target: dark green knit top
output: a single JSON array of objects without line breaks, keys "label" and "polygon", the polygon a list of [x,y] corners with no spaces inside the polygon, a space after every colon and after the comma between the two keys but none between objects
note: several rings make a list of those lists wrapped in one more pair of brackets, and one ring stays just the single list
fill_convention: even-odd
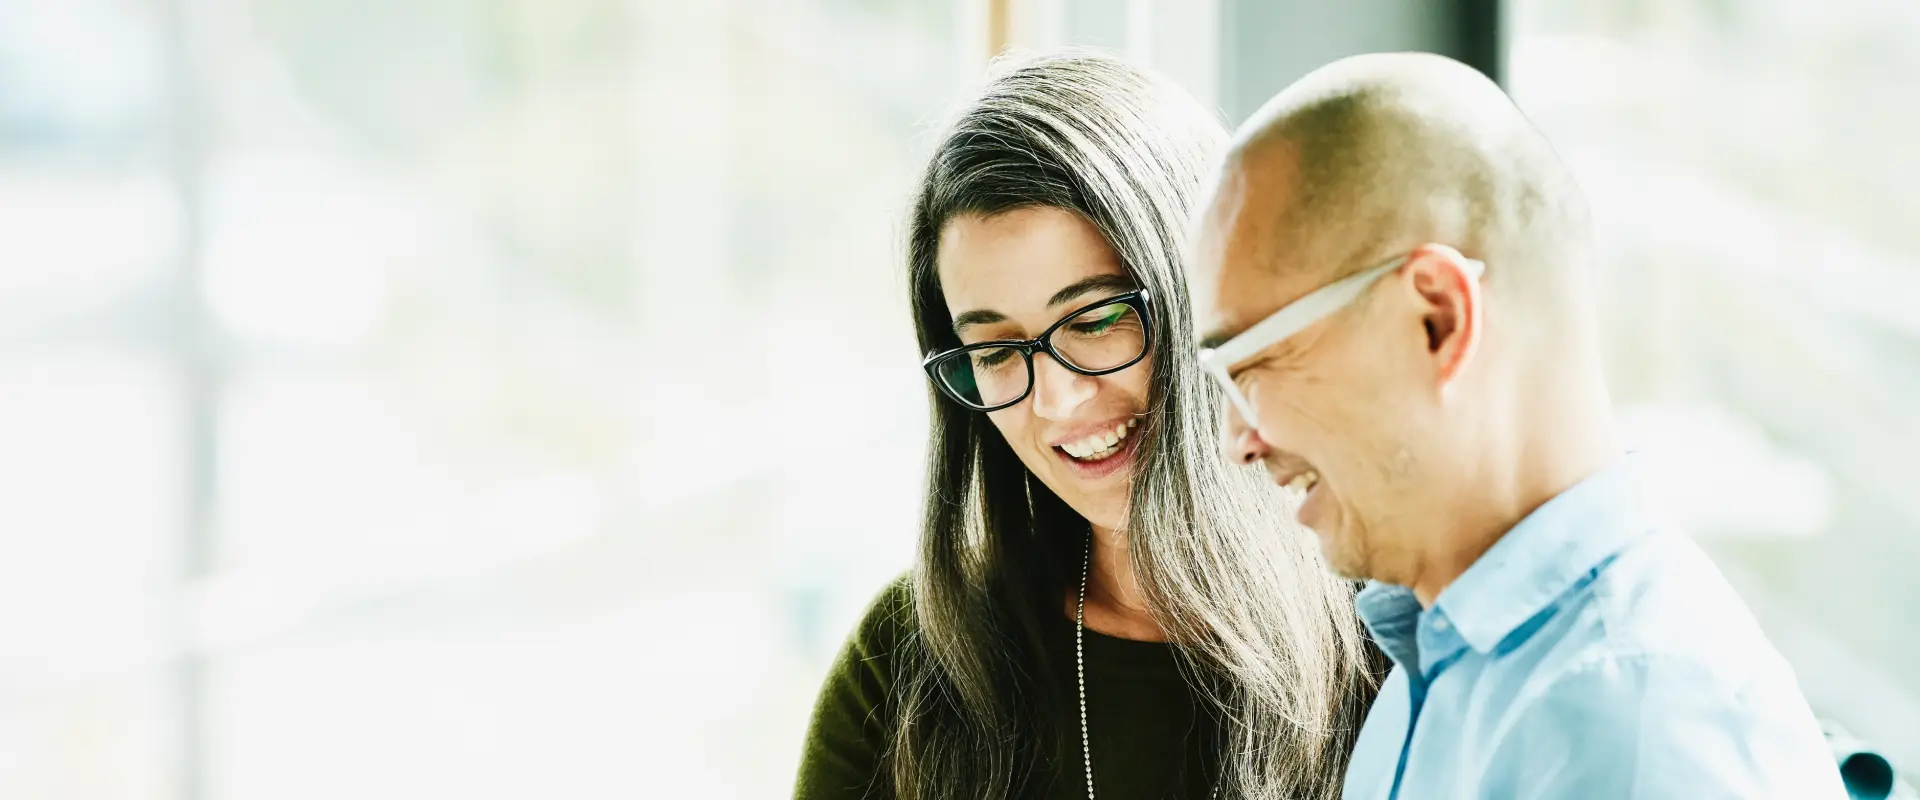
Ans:
[{"label": "dark green knit top", "polygon": [[[1174,645],[1121,639],[1087,630],[1084,637],[1089,724],[1096,794],[1103,800],[1162,800],[1166,798],[1207,798],[1215,768],[1211,719],[1181,674]],[[858,800],[895,797],[881,760],[891,736],[885,708],[895,676],[893,652],[915,623],[910,590],[904,578],[891,584],[875,601],[835,661],[820,692],[806,740],[795,792],[798,800]],[[1057,720],[1056,729],[1074,733],[1069,755],[1052,774],[1040,776],[1045,798],[1085,798],[1085,777],[1078,738],[1077,699],[1069,698],[1062,704],[1074,718]],[[1053,637],[1066,685],[1073,686],[1073,621],[1063,615]]]}]

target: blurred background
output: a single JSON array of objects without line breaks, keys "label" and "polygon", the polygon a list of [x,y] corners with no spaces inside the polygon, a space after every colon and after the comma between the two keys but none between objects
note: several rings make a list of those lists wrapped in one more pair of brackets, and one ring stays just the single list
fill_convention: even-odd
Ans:
[{"label": "blurred background", "polygon": [[215,800],[357,797],[773,798],[787,795],[816,683],[866,601],[909,563],[918,517],[926,397],[906,308],[899,234],[913,179],[941,117],[1002,47],[1106,46],[1162,70],[1235,122],[1311,67],[1356,51],[1417,48],[1453,54],[1499,77],[1582,175],[1603,230],[1610,351],[1618,404],[1672,496],[1795,666],[1815,709],[1910,768],[1920,764],[1920,592],[1920,412],[1920,155],[1909,145],[1920,124],[1920,5],[1896,0],[1190,0],[0,0],[0,798]]}]

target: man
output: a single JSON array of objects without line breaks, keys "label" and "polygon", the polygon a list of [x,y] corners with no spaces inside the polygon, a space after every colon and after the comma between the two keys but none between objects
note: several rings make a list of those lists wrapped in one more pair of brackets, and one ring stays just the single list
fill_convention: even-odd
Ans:
[{"label": "man", "polygon": [[1372,581],[1358,599],[1361,615],[1395,665],[1362,729],[1344,787],[1347,798],[1725,797],[1842,798],[1837,770],[1789,668],[1703,552],[1661,518],[1635,487],[1635,466],[1615,446],[1591,300],[1592,236],[1582,195],[1546,142],[1493,83],[1463,65],[1429,54],[1358,56],[1318,70],[1274,98],[1239,131],[1199,221],[1194,253],[1203,360],[1234,401],[1223,441],[1230,458],[1265,465],[1275,481],[1306,492],[1298,518],[1315,532],[1332,569]]}]

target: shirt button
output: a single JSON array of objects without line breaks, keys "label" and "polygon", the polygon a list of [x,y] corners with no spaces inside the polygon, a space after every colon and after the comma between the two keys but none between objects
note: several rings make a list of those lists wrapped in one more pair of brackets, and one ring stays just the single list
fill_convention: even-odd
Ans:
[{"label": "shirt button", "polygon": [[1449,627],[1449,623],[1445,617],[1439,617],[1437,616],[1433,619],[1432,626],[1436,631],[1445,632]]}]

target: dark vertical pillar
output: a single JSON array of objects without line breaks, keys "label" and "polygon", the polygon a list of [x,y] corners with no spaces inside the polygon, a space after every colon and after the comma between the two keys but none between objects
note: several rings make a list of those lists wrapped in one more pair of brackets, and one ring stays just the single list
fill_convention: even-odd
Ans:
[{"label": "dark vertical pillar", "polygon": [[1497,81],[1504,81],[1504,46],[1501,0],[1279,0],[1221,0],[1222,105],[1232,122],[1243,120],[1280,89],[1317,67],[1346,56],[1370,52],[1413,50],[1440,53],[1474,66]]}]

